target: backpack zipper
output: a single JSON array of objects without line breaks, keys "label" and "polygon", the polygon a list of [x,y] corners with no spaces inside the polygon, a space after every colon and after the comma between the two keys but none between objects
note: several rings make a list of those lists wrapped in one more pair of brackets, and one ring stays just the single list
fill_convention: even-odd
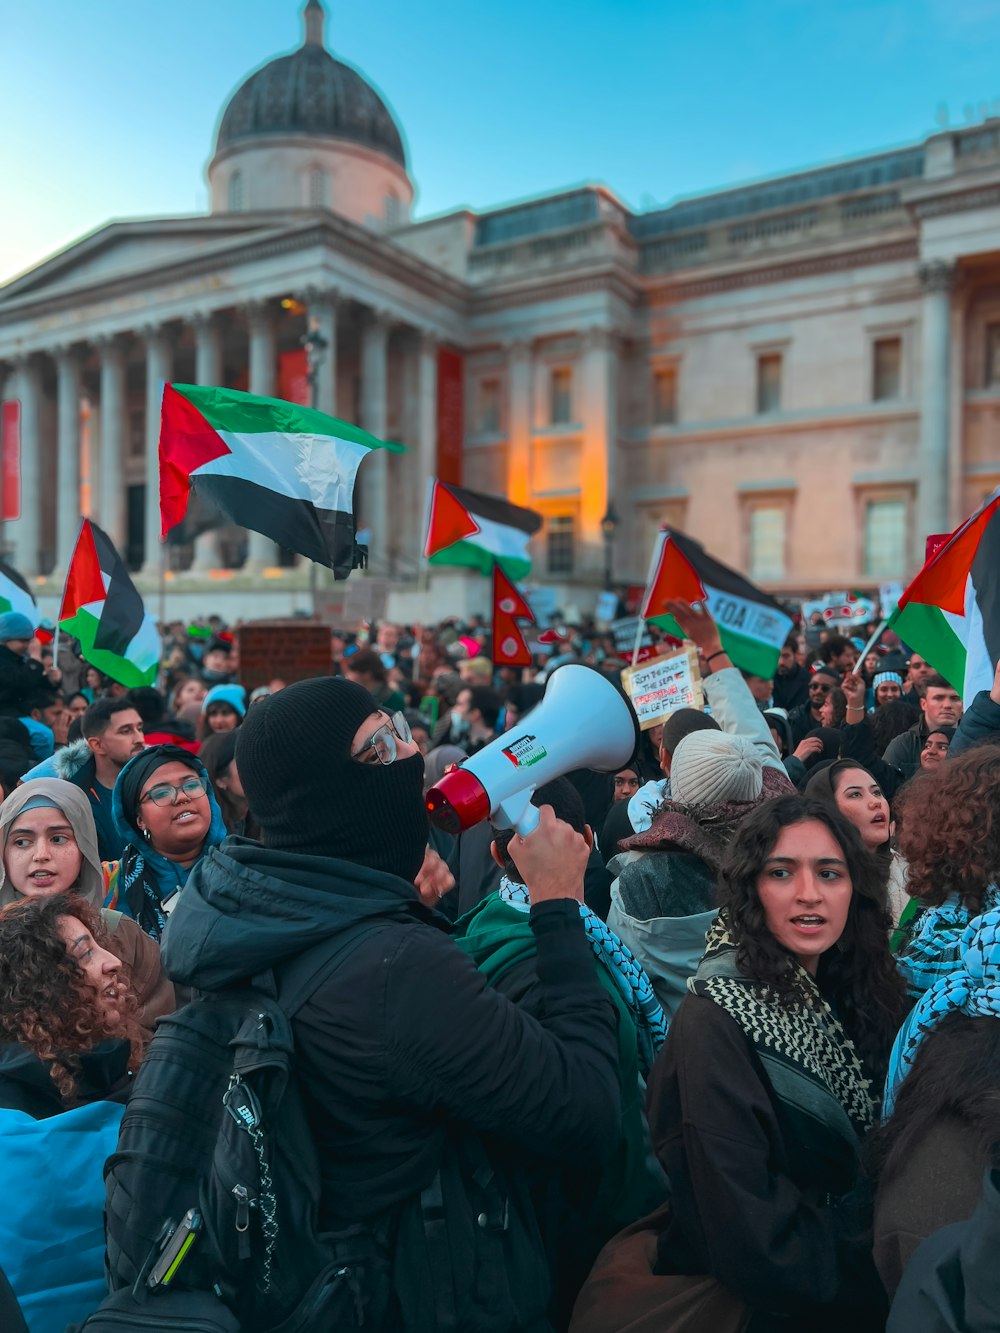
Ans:
[{"label": "backpack zipper", "polygon": [[238,1234],[238,1258],[242,1263],[251,1258],[251,1249],[249,1232],[250,1222],[250,1208],[255,1205],[255,1200],[245,1185],[238,1184],[232,1188],[232,1193],[236,1200],[236,1209],[235,1228]]}]

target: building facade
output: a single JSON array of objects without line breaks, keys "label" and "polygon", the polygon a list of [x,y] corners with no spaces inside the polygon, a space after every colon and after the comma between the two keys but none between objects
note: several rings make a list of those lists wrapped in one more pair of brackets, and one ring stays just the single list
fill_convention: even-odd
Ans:
[{"label": "building facade", "polygon": [[209,169],[210,214],[109,224],[0,289],[0,394],[21,403],[22,511],[3,536],[12,560],[26,575],[59,582],[84,511],[107,530],[145,584],[166,560],[176,589],[230,577],[241,588],[295,586],[306,576],[267,542],[202,512],[164,555],[158,544],[157,440],[160,387],[165,380],[227,385],[285,397],[304,394],[302,338],[313,327],[323,341],[314,384],[319,408],[409,446],[405,455],[372,454],[359,479],[358,525],[371,531],[372,578],[398,590],[422,586],[420,552],[428,481],[434,474],[539,509],[545,521],[536,543],[536,575],[588,610],[611,557],[615,581],[642,581],[656,528],[669,521],[775,592],[793,594],[907,579],[920,564],[926,535],[950,530],[1000,482],[1000,119],[942,132],[910,146],[634,214],[604,187],[586,187],[480,213],[460,211],[415,223],[405,142],[383,98],[353,69],[327,52],[320,0],[307,0],[302,46],[251,74],[224,108]]}]

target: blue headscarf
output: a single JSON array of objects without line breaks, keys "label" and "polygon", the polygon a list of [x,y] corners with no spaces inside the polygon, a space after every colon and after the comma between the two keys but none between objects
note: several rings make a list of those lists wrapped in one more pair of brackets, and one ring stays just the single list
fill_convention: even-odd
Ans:
[{"label": "blue headscarf", "polygon": [[922,995],[898,1034],[890,1057],[883,1110],[884,1119],[891,1115],[896,1092],[910,1070],[923,1039],[948,1013],[960,1012],[972,1017],[990,1017],[1000,1019],[1000,910],[995,908],[969,921],[961,936],[957,960],[948,974],[941,977]]},{"label": "blue headscarf", "polygon": [[131,759],[119,773],[112,795],[112,817],[116,831],[126,846],[131,846],[142,861],[145,873],[155,879],[161,900],[185,885],[191,867],[180,866],[156,850],[141,834],[136,823],[139,796],[144,785],[157,769],[171,762],[180,762],[205,779],[212,821],[201,852],[202,857],[212,848],[222,843],[227,835],[227,830],[206,769],[199,759],[180,747],[172,744],[149,746]]}]

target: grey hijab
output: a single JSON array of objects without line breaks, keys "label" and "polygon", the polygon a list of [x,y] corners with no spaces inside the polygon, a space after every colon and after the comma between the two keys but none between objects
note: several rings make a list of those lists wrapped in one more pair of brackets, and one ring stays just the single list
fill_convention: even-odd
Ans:
[{"label": "grey hijab", "polygon": [[[93,907],[101,909],[106,895],[102,865],[98,852],[96,828],[89,801],[85,793],[74,784],[56,778],[40,778],[28,781],[15,789],[0,805],[0,849],[5,849],[8,836],[13,823],[28,804],[41,798],[49,805],[61,811],[71,825],[82,856],[81,870],[75,889]],[[0,857],[0,907],[6,906],[22,897],[8,881],[4,859]]]}]

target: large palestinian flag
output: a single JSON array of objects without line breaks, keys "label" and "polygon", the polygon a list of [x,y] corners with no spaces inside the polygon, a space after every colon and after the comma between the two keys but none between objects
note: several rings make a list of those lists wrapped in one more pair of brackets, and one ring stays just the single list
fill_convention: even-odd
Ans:
[{"label": "large palestinian flag", "polygon": [[125,566],[107,535],[96,525],[85,518],[69,567],[59,617],[60,628],[80,641],[82,659],[114,680],[130,688],[154,684],[160,660],[161,640],[156,624],[146,612],[142,599],[132,582]]},{"label": "large palestinian flag", "polygon": [[968,519],[926,563],[900,598],[898,607],[887,623],[911,649],[915,650],[959,691],[968,705],[979,690],[991,688],[1000,652],[1000,490],[996,491],[974,517]]},{"label": "large palestinian flag", "polygon": [[41,618],[38,608],[24,578],[13,567],[0,560],[0,614],[12,611],[25,615],[34,627],[38,626]]},{"label": "large palestinian flag", "polygon": [[279,544],[333,570],[336,579],[347,578],[353,566],[355,534],[353,492],[359,465],[374,448],[402,452],[402,445],[384,443],[361,429],[308,407],[227,389],[168,383],[163,390],[159,451],[162,537],[185,518],[191,487],[210,498],[235,523],[269,537]]},{"label": "large palestinian flag", "polygon": [[528,543],[541,526],[543,517],[535,511],[514,505],[502,499],[434,481],[431,494],[427,537],[423,553],[431,565],[473,568],[488,576],[497,565],[513,581],[527,577],[532,567]]},{"label": "large palestinian flag", "polygon": [[719,627],[723,647],[734,665],[749,673],[769,679],[775,675],[781,649],[793,625],[792,619],[776,601],[744,577],[709,556],[697,542],[675,530],[665,529],[659,532],[651,561],[641,615],[673,636],[683,639],[684,635],[674,619],[662,609],[667,599],[680,598],[686,601],[704,601]]}]

